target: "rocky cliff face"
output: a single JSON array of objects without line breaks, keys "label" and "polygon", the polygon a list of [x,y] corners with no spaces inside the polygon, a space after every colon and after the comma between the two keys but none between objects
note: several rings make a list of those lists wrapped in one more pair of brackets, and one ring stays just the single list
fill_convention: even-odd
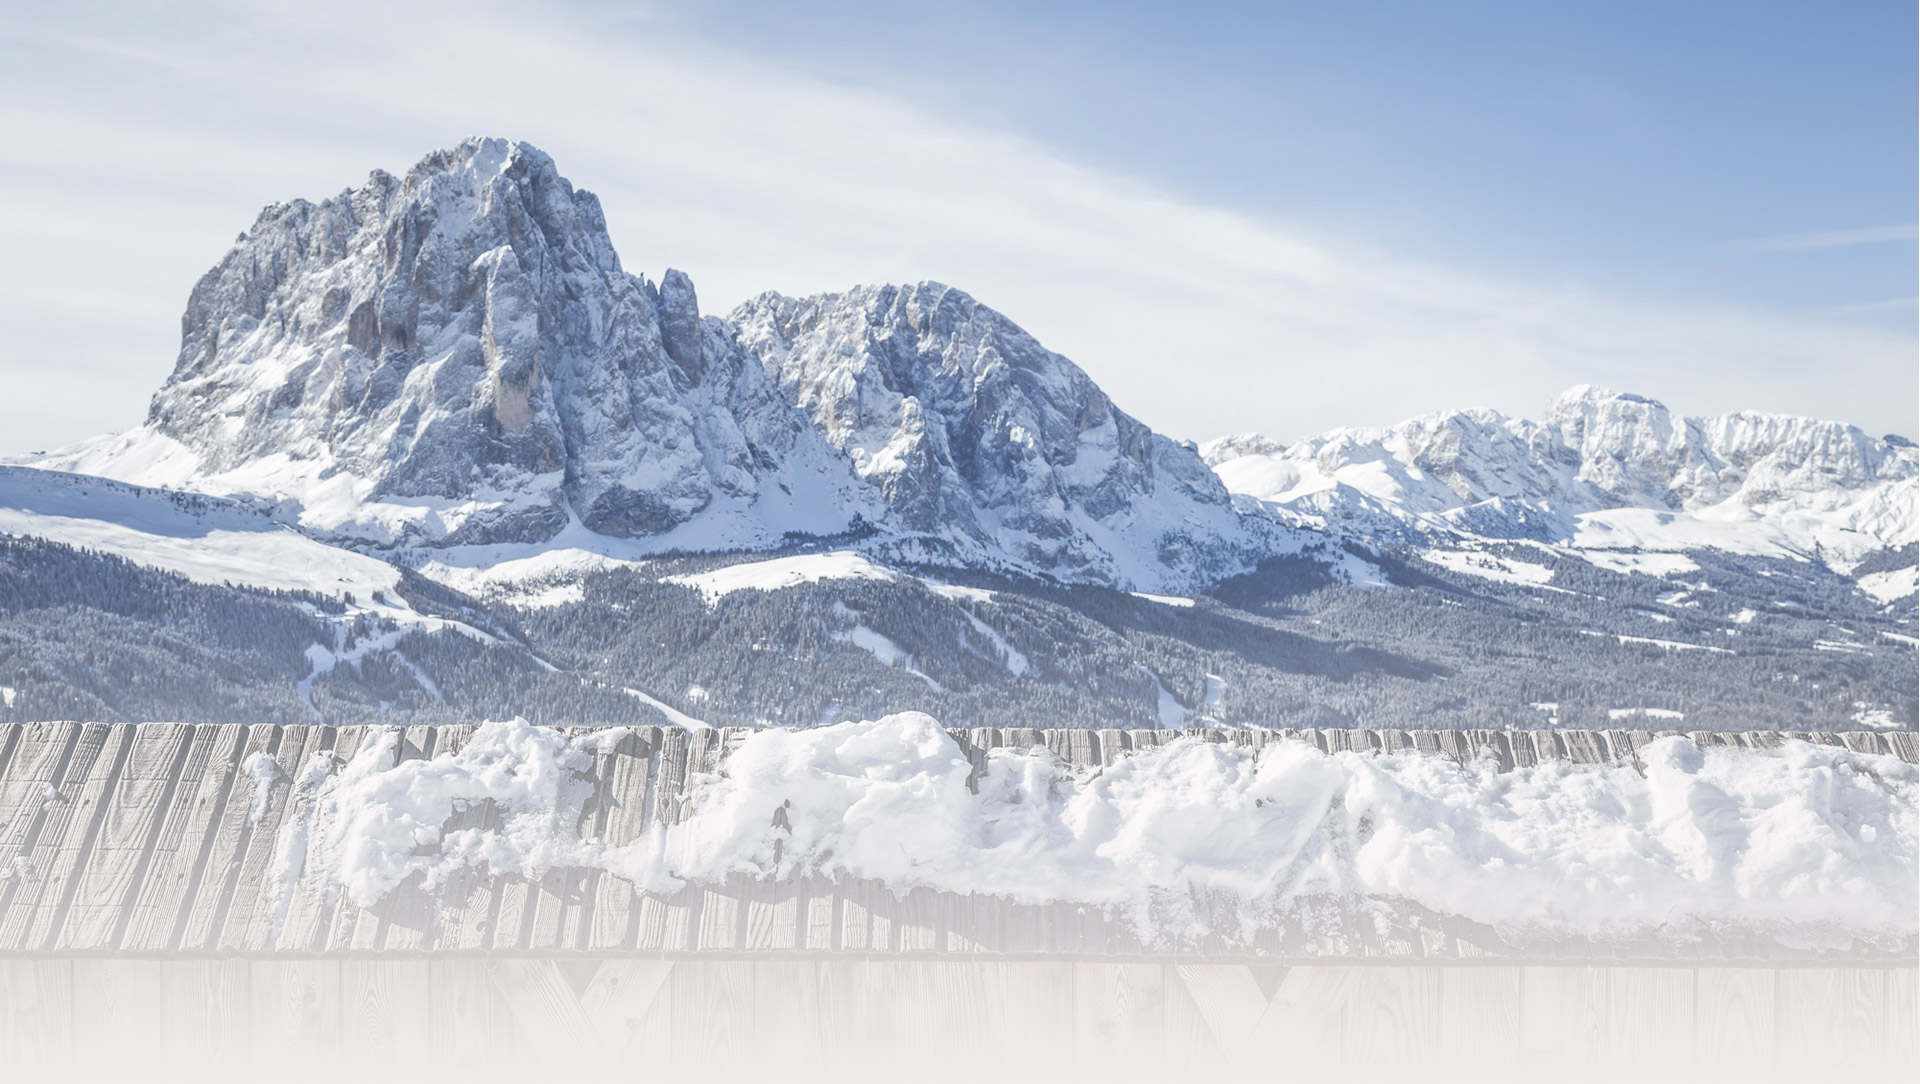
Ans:
[{"label": "rocky cliff face", "polygon": [[909,287],[882,286],[802,299],[765,294],[730,314],[742,344],[890,508],[890,523],[920,538],[937,538],[958,557],[1002,553],[1024,564],[1100,581],[1151,581],[1171,570],[1182,579],[1201,580],[1235,571],[1248,560],[1254,540],[1230,506],[1229,494],[1192,447],[1166,439],[1118,409],[1079,367],[1045,348],[1003,316],[956,289],[932,282]]},{"label": "rocky cliff face", "polygon": [[961,292],[929,283],[798,300],[765,294],[725,321],[701,316],[693,283],[672,270],[656,285],[621,269],[596,198],[570,186],[547,156],[527,145],[479,138],[425,158],[401,179],[382,173],[329,201],[270,206],[194,290],[183,323],[182,351],[143,428],[49,457],[40,464],[152,484],[289,499],[305,530],[333,540],[385,548],[547,543],[566,531],[634,541],[641,550],[761,548],[789,536],[868,531],[905,558],[1012,564],[1069,578],[1154,589],[1191,587],[1252,562],[1262,528],[1235,515],[1228,494],[1192,448],[1166,440],[1118,410],[1081,370]]},{"label": "rocky cliff face", "polygon": [[1913,541],[1918,456],[1904,441],[1874,438],[1841,423],[1753,412],[1688,419],[1647,398],[1582,385],[1556,398],[1538,423],[1479,409],[1424,415],[1385,429],[1343,429],[1283,447],[1253,433],[1211,442],[1202,450],[1233,491],[1257,497],[1285,515],[1374,535],[1399,529],[1614,546],[1680,549],[1698,545],[1790,555],[1820,555],[1843,563],[1864,553]]},{"label": "rocky cliff face", "polygon": [[809,435],[753,361],[735,349],[724,330],[701,320],[692,284],[670,271],[658,287],[623,271],[608,239],[598,201],[561,178],[550,158],[525,144],[474,139],[423,160],[402,179],[376,171],[363,186],[317,205],[301,202],[271,206],[192,292],[176,370],[155,397],[146,430],[189,449],[206,481],[233,489],[278,491],[303,503],[305,524],[320,531],[391,545],[544,540],[576,519],[592,531],[623,538],[664,535],[720,502],[752,503],[806,456]]}]

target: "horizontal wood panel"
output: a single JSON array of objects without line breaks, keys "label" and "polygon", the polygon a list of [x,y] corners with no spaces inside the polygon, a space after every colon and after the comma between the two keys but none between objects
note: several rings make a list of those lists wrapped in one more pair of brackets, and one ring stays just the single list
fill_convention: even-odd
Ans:
[{"label": "horizontal wood panel", "polygon": [[418,1072],[429,1067],[470,1077],[543,1067],[765,1071],[791,1067],[900,1069],[938,1050],[941,1068],[960,1071],[1054,1068],[1124,1070],[1128,1080],[1156,1072],[1292,1070],[1345,1077],[1542,1079],[1563,1071],[1715,1073],[1734,1065],[1810,1079],[1877,1079],[1907,1063],[1915,1046],[1914,967],[1877,969],[1175,965],[1150,963],[858,960],[565,959],[237,960],[0,959],[0,1072],[141,1074],[185,1069]]}]

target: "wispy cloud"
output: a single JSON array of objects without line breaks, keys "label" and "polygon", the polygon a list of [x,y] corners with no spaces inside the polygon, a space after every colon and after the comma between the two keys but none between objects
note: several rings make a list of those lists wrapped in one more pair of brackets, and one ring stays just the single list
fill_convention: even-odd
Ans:
[{"label": "wispy cloud", "polygon": [[1760,251],[1789,251],[1849,247],[1898,241],[1910,241],[1920,238],[1920,225],[1911,223],[1902,225],[1890,225],[1838,230],[1803,232],[1759,238],[1749,242],[1749,248]]},{"label": "wispy cloud", "polygon": [[1911,332],[1874,322],[1635,301],[1413,260],[1178,195],[1072,161],[1034,141],[702,43],[669,37],[643,18],[617,31],[538,5],[340,3],[289,6],[197,4],[192,25],[173,10],[134,4],[0,36],[0,87],[11,137],[0,145],[0,202],[35,214],[0,218],[0,383],[0,453],[45,446],[137,422],[176,350],[177,312],[192,283],[264,202],[334,193],[377,166],[400,171],[426,151],[475,132],[527,139],[551,153],[574,182],[600,193],[625,264],[654,275],[670,264],[694,276],[706,310],[721,312],[763,289],[798,294],[886,280],[938,279],[969,290],[1087,368],[1126,410],[1178,437],[1260,428],[1286,438],[1342,424],[1375,424],[1446,406],[1483,405],[1528,414],[1564,386],[1587,380],[1645,392],[1687,410],[1784,409],[1909,430],[1913,422],[1879,418],[1915,398]]}]

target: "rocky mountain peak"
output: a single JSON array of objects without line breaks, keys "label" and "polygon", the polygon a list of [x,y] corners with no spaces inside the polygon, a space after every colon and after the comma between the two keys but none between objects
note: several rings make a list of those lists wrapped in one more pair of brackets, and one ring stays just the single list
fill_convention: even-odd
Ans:
[{"label": "rocky mountain peak", "polygon": [[1592,539],[1613,546],[1729,546],[1780,555],[1821,552],[1841,559],[1908,543],[1916,534],[1914,493],[1920,469],[1915,450],[1837,422],[1749,411],[1706,417],[1682,417],[1654,399],[1583,384],[1554,398],[1538,423],[1485,410],[1448,411],[1414,418],[1389,428],[1336,430],[1277,450],[1255,434],[1211,442],[1205,451],[1230,488],[1315,524],[1352,526],[1371,536],[1408,527],[1537,540]]},{"label": "rocky mountain peak", "polygon": [[525,143],[474,138],[323,201],[270,206],[191,293],[178,361],[141,429],[51,456],[43,464],[152,484],[276,497],[296,510],[302,528],[327,539],[380,548],[543,545],[570,531],[633,541],[621,552],[756,549],[801,536],[872,532],[870,543],[915,560],[994,563],[1147,589],[1185,589],[1249,566],[1272,528],[1245,521],[1193,448],[1163,438],[1116,408],[1083,371],[965,293],[936,283],[874,287],[798,300],[767,293],[723,320],[702,315],[693,281],[671,269],[656,284],[622,270],[597,199],[562,178],[550,157]]},{"label": "rocky mountain peak", "polygon": [[1002,552],[1025,564],[1106,580],[1135,581],[1158,566],[1200,580],[1245,563],[1251,543],[1226,491],[1193,449],[1159,435],[1118,409],[1078,365],[1042,346],[1006,317],[959,290],[933,281],[907,286],[880,286],[799,299],[765,293],[730,314],[744,348],[754,353],[787,395],[885,498],[898,524],[922,535],[940,531],[963,551]]},{"label": "rocky mountain peak", "polygon": [[[622,271],[596,197],[572,187],[548,156],[527,144],[476,138],[425,157],[400,179],[376,171],[364,185],[317,204],[300,201],[271,207],[192,292],[176,370],[154,399],[147,429],[193,453],[208,485],[271,491],[301,501],[303,523],[323,533],[388,545],[541,541],[576,521],[601,535],[648,538],[675,530],[721,499],[750,503],[804,433],[757,366],[703,325],[691,282],[674,271],[657,287]],[[848,521],[836,514],[812,517],[828,529]],[[708,424],[715,409],[729,416],[727,424]]]}]

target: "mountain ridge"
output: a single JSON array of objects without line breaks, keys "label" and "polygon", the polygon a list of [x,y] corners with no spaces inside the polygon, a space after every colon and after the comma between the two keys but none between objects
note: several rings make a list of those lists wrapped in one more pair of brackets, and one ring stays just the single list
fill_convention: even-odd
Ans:
[{"label": "mountain ridge", "polygon": [[1546,542],[1576,553],[1633,550],[1668,553],[1707,548],[1750,555],[1815,560],[1843,573],[1876,552],[1899,549],[1915,541],[1920,456],[1908,441],[1872,437],[1845,423],[1750,411],[1700,418],[1681,417],[1647,397],[1580,384],[1552,400],[1542,421],[1512,418],[1487,408],[1433,412],[1388,427],[1339,429],[1287,445],[1253,433],[1221,438],[1203,445],[1203,454],[1231,490],[1285,521],[1379,544],[1423,546],[1466,540]]},{"label": "mountain ridge", "polygon": [[[1231,499],[1191,447],[1165,439],[1116,409],[1081,370],[966,294],[932,282],[792,300],[764,294],[727,320],[701,314],[692,281],[670,269],[657,284],[622,270],[596,197],[569,184],[548,156],[527,144],[477,137],[425,157],[402,177],[376,171],[363,185],[316,204],[300,201],[271,205],[191,292],[177,361],[140,428],[32,459],[31,464],[153,485],[284,500],[301,529],[322,539],[374,551],[451,553],[610,540],[626,553],[774,549],[796,537],[875,536],[870,545],[907,559],[997,564],[1068,580],[1185,591],[1249,568],[1264,552],[1300,544],[1285,528],[1235,515]],[[823,317],[826,336],[792,322],[803,311]],[[880,293],[902,302],[886,312],[868,304]]]}]

